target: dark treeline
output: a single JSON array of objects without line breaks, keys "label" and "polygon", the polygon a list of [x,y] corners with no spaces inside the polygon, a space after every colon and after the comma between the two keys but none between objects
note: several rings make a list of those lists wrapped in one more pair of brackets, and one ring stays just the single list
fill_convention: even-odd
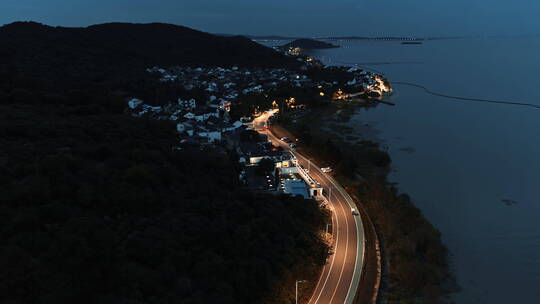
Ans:
[{"label": "dark treeline", "polygon": [[296,198],[248,193],[238,182],[237,175],[227,155],[197,152],[192,153],[172,150],[176,140],[174,129],[166,122],[139,120],[115,114],[80,115],[71,107],[50,108],[24,105],[0,106],[0,190],[0,236],[3,241],[0,251],[0,293],[4,303],[287,303],[293,294],[295,277],[311,275],[325,258],[326,248],[317,235],[326,219],[315,202]]},{"label": "dark treeline", "polygon": [[167,122],[131,118],[124,114],[127,97],[140,90],[149,94],[170,94],[167,88],[154,89],[155,80],[146,77],[144,69],[152,65],[184,65],[293,66],[297,64],[273,51],[240,37],[218,37],[181,27],[160,24],[144,25],[109,24],[80,29],[54,28],[32,23],[17,23],[0,28],[0,213],[0,268],[0,302],[12,304],[81,303],[290,303],[294,300],[294,279],[314,277],[326,257],[327,248],[318,235],[327,217],[312,200],[250,193],[238,181],[238,173],[229,155],[197,150],[193,152],[175,150],[178,138],[174,125]]}]

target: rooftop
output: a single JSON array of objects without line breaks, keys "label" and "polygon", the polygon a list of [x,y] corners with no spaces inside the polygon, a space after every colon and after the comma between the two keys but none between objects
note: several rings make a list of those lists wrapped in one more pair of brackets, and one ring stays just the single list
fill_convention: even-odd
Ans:
[{"label": "rooftop", "polygon": [[285,180],[283,181],[284,187],[284,192],[291,195],[295,196],[299,195],[305,198],[306,199],[310,198],[309,197],[307,186],[302,180]]}]

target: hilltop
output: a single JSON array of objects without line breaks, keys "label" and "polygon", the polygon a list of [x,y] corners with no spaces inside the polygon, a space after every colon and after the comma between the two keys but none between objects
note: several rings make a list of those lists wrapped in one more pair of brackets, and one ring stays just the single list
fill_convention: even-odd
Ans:
[{"label": "hilltop", "polygon": [[157,23],[144,24],[110,23],[80,28],[53,27],[33,22],[17,22],[0,27],[0,78],[11,79],[10,83],[21,84],[32,84],[33,88],[61,89],[93,85],[120,88],[127,82],[140,78],[145,68],[155,66],[220,66],[225,67],[235,65],[242,67],[283,67],[296,68],[299,64],[292,59],[242,36],[222,37],[176,25]]},{"label": "hilltop", "polygon": [[49,54],[55,57],[71,54],[79,56],[70,56],[68,62],[77,63],[89,60],[99,64],[104,63],[122,65],[129,63],[134,63],[138,65],[214,65],[227,66],[234,65],[255,67],[268,67],[288,65],[295,65],[293,61],[288,59],[271,49],[256,43],[246,37],[240,36],[223,37],[177,25],[158,23],[141,24],[121,23],[109,23],[80,28],[53,27],[33,22],[17,22],[0,27],[0,49],[2,61],[12,61],[18,62],[30,55],[50,62]]},{"label": "hilltop", "polygon": [[339,46],[335,45],[325,42],[317,40],[309,39],[297,39],[287,44],[281,46],[280,48],[285,49],[293,48],[310,49],[322,49],[335,48],[339,48]]}]

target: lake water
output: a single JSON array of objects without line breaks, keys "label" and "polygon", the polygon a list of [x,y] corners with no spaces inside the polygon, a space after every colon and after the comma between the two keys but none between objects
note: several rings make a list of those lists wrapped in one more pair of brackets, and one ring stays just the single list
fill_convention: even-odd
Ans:
[{"label": "lake water", "polygon": [[[427,217],[442,233],[444,242],[450,250],[452,267],[463,290],[454,296],[455,303],[538,303],[540,299],[540,213],[540,187],[540,109],[507,105],[455,100],[429,95],[419,88],[395,84],[395,93],[390,99],[396,106],[381,105],[370,110],[358,109],[349,123],[352,127],[368,124],[378,130],[378,138],[389,146],[394,168],[389,180],[399,183],[400,191],[408,193]],[[538,74],[540,70],[540,39],[536,38],[510,39],[469,39],[428,41],[421,45],[404,45],[394,41],[334,42],[343,48],[317,51],[313,55],[329,65],[350,65],[354,63],[382,72],[391,81],[406,81],[423,85],[436,92],[462,96],[501,100],[521,101],[540,105]]]}]

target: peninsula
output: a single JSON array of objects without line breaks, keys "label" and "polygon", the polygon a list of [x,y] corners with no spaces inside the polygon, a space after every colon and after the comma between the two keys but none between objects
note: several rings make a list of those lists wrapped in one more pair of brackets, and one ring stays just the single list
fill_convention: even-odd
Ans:
[{"label": "peninsula", "polygon": [[284,49],[296,48],[307,49],[320,49],[339,48],[340,46],[325,42],[319,40],[309,39],[297,39],[295,40],[282,46],[279,48]]},{"label": "peninsula", "polygon": [[[409,222],[417,213],[406,197],[395,197],[396,191],[387,187],[382,173],[389,171],[390,157],[374,143],[363,142],[359,150],[348,149],[315,128],[322,123],[318,110],[345,105],[356,95],[379,100],[392,90],[384,77],[358,68],[325,66],[317,59],[290,52],[290,48],[324,48],[337,47],[317,40],[299,41],[281,53],[241,36],[220,37],[181,26],[160,23],[144,24],[112,23],[79,28],[52,27],[32,22],[19,22],[0,27],[0,77],[5,80],[0,90],[0,135],[3,194],[0,198],[3,220],[0,235],[4,242],[1,262],[5,263],[2,297],[10,304],[47,299],[54,302],[207,303],[260,303],[264,304],[299,303],[364,303],[376,299],[381,281],[389,283],[387,296],[395,301],[425,298],[446,274],[446,254],[435,231],[421,219]],[[361,183],[347,184],[345,178],[354,179],[359,173],[365,178]],[[391,259],[381,259],[379,243]]]}]

